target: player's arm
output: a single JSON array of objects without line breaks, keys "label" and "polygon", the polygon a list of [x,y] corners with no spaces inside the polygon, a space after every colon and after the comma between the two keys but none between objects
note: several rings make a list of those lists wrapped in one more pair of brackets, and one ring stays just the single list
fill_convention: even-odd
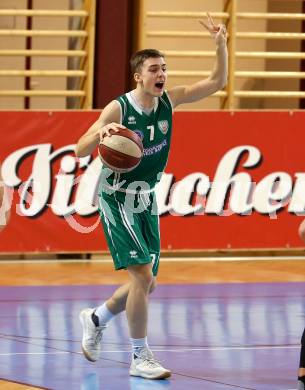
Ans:
[{"label": "player's arm", "polygon": [[126,128],[120,124],[120,116],[121,116],[119,104],[115,101],[112,101],[104,108],[100,116],[81,137],[78,141],[75,149],[75,153],[77,157],[84,157],[91,154],[104,136],[111,136],[110,130],[118,131],[118,128]]},{"label": "player's arm", "polygon": [[213,70],[208,78],[190,85],[177,86],[167,91],[171,99],[173,106],[175,107],[180,104],[195,102],[212,94],[225,87],[227,82],[228,66],[228,59],[227,46],[226,42],[227,38],[226,29],[224,25],[215,25],[209,14],[208,14],[208,23],[201,21],[200,22],[210,33],[215,40],[216,48],[216,61]]}]

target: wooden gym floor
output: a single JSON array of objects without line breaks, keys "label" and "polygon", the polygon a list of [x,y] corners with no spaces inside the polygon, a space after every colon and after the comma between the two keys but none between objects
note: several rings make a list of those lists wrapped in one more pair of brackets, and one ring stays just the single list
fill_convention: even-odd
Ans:
[{"label": "wooden gym floor", "polygon": [[[284,282],[305,281],[305,257],[298,256],[270,257],[257,257],[257,258],[246,257],[224,258],[170,258],[166,257],[161,260],[158,278],[158,283],[174,284],[205,283],[219,283]],[[66,285],[77,285],[120,284],[126,282],[128,278],[126,271],[114,271],[110,256],[102,259],[94,260],[15,260],[0,261],[0,285],[7,286]]]},{"label": "wooden gym floor", "polygon": [[[305,282],[305,257],[293,256],[276,257],[186,258],[176,258],[164,257],[161,261],[158,281],[161,286],[152,306],[152,310],[156,322],[160,318],[155,311],[161,303],[170,307],[194,314],[194,318],[188,314],[184,321],[189,321],[188,330],[198,325],[198,309],[214,310],[215,302],[228,314],[219,322],[213,311],[201,319],[205,331],[197,335],[191,334],[180,338],[184,341],[196,336],[193,343],[198,347],[189,350],[188,354],[201,354],[199,361],[207,358],[206,353],[214,353],[211,366],[207,372],[193,362],[187,372],[194,376],[186,381],[195,389],[203,387],[207,390],[229,389],[235,387],[246,389],[292,389],[294,382],[299,350],[298,344],[303,324],[303,284],[280,284],[292,282]],[[58,309],[59,305],[65,305],[63,311],[68,310],[75,305],[83,304],[89,300],[95,304],[96,296],[107,295],[113,286],[128,281],[127,272],[113,270],[112,261],[108,256],[100,259],[88,260],[11,260],[0,259],[0,284],[2,293],[1,306],[2,325],[1,330],[2,350],[0,364],[0,389],[13,390],[56,389],[60,390],[67,387],[63,380],[59,385],[50,386],[54,377],[46,377],[46,382],[31,380],[31,371],[27,374],[26,367],[32,367],[36,354],[41,354],[40,349],[33,351],[24,348],[31,342],[34,348],[42,348],[38,344],[39,338],[31,335],[33,331],[49,334],[48,325],[44,330],[39,327],[40,316],[31,311],[36,298],[43,304],[47,305],[45,309],[40,308],[42,314]],[[215,372],[215,362],[223,363],[217,353],[218,344],[226,331],[234,322],[240,338],[246,331],[250,333],[248,321],[240,323],[239,313],[235,309],[245,311],[245,316],[260,315],[260,309],[255,313],[256,304],[271,316],[265,318],[266,324],[278,329],[277,337],[283,337],[281,342],[273,340],[266,330],[262,330],[260,343],[250,337],[239,341],[240,347],[236,349],[230,337],[225,344],[233,351],[227,352],[224,366],[236,358],[237,351],[246,355],[250,344],[254,361],[261,348],[268,348],[261,353],[267,354],[267,360],[283,364],[287,356],[290,363],[281,371],[282,377],[270,386],[263,366],[250,377],[252,370],[240,363],[224,371],[228,378],[223,378],[223,371]],[[169,360],[168,356],[177,356],[177,360],[172,359],[171,364],[178,367],[172,381],[168,383],[155,384],[155,388],[160,389],[171,388],[179,390],[187,385],[183,380],[182,366],[179,357],[183,355],[182,346],[178,346],[175,336],[173,344],[178,351],[158,350]],[[79,328],[75,333],[62,335],[64,328],[64,322],[60,328],[58,339],[71,339],[69,347],[69,356],[76,361],[76,367],[81,363],[83,371],[88,369],[88,364],[79,354]],[[65,359],[66,347],[62,351],[62,341],[55,338],[45,339],[56,344],[47,346],[45,357],[47,362],[53,356],[52,364],[58,364],[58,377],[65,378],[65,373],[60,374],[60,367],[64,368],[65,364],[60,363],[60,359]],[[114,362],[107,370],[115,368],[114,376],[121,378],[121,382],[115,382],[106,376],[103,380],[113,383],[111,390],[121,389],[127,383],[130,390],[143,388],[138,380],[127,382],[126,364],[121,368]],[[79,381],[78,385],[87,390],[96,390],[100,389],[99,376],[108,371],[102,366],[94,372],[75,379]],[[292,325],[285,322],[273,321],[274,311],[284,315],[285,310],[296,318],[296,322]],[[111,361],[114,353],[121,353],[126,357],[126,345],[122,342],[120,351],[107,351],[111,354],[100,364],[107,365],[107,358]],[[64,290],[62,300],[57,300],[55,291],[60,290],[60,286],[75,290]],[[74,325],[78,314],[75,307],[67,317]],[[214,328],[213,321],[222,327],[214,340],[213,335],[217,328]],[[165,344],[160,333],[158,345]],[[125,342],[128,337],[127,330],[123,327]],[[15,306],[21,308],[22,312],[16,315]],[[116,324],[123,326],[124,321],[118,319]],[[21,377],[15,374],[20,370],[25,373]],[[15,329],[20,318],[21,328]],[[240,372],[244,381],[238,382]],[[29,328],[26,321],[34,321]],[[282,333],[282,327],[287,330],[284,337]],[[26,286],[31,289],[26,297]],[[209,335],[208,324],[213,326]],[[113,339],[117,339],[119,334],[114,334]],[[14,361],[9,360],[9,356],[15,357]],[[55,356],[52,348],[59,353]],[[168,340],[174,336],[169,333]],[[83,297],[83,291],[89,295]],[[51,293],[46,288],[52,288]],[[204,344],[200,350],[200,343]]]}]

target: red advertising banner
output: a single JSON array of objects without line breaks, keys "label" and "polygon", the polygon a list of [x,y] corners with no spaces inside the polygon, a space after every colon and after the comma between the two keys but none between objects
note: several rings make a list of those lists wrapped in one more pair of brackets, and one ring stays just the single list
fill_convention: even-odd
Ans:
[{"label": "red advertising banner", "polygon": [[[302,243],[297,234],[297,229],[305,214],[305,185],[304,134],[305,112],[261,112],[175,112],[172,146],[168,165],[157,190],[157,197],[161,222],[162,249],[242,249],[302,247]],[[4,181],[10,187],[12,198],[10,223],[0,234],[0,252],[7,252],[79,252],[102,251],[107,249],[95,203],[101,161],[95,156],[76,160],[73,152],[75,143],[98,116],[99,112],[68,111],[64,112],[0,112],[1,133],[0,156]]]}]

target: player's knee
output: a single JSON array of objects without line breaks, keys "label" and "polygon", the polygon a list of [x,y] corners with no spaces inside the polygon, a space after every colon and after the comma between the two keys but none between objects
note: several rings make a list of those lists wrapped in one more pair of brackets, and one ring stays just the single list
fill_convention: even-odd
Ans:
[{"label": "player's knee", "polygon": [[141,280],[143,281],[144,285],[148,287],[150,289],[151,286],[153,282],[153,275],[150,267],[147,267],[147,268],[143,270],[144,271],[140,273]]},{"label": "player's knee", "polygon": [[298,231],[298,233],[301,239],[305,242],[305,220],[303,220],[303,221],[300,225]]},{"label": "player's knee", "polygon": [[157,284],[156,279],[157,278],[153,277],[153,280],[150,286],[149,294],[150,293],[152,293],[155,289]]},{"label": "player's knee", "polygon": [[134,278],[143,285],[143,287],[150,289],[154,279],[152,271],[150,264],[147,264],[143,265],[139,265],[128,267],[128,269],[133,278]]}]

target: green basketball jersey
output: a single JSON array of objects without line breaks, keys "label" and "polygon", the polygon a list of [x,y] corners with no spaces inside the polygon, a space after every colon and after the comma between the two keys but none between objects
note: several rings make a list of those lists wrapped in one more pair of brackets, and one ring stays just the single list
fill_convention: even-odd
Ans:
[{"label": "green basketball jersey", "polygon": [[[106,177],[107,183],[103,183],[114,189],[121,189],[134,191],[135,189],[145,191],[152,190],[160,179],[167,162],[169,153],[172,129],[172,106],[169,97],[165,91],[161,97],[155,97],[155,103],[153,111],[148,115],[139,107],[129,92],[116,99],[120,106],[121,110],[121,123],[129,129],[137,133],[142,140],[144,150],[143,157],[140,163],[136,168],[129,172],[120,174],[112,172],[108,169],[107,174],[101,176]],[[101,169],[105,170],[106,166]]]}]

